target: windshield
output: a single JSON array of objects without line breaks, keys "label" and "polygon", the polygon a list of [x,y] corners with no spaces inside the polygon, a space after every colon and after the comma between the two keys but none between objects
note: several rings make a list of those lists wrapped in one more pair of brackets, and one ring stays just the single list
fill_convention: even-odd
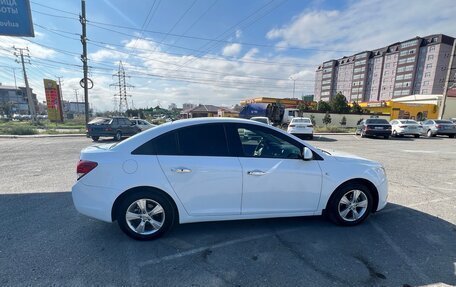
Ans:
[{"label": "windshield", "polygon": [[266,118],[252,118],[252,120],[263,123],[268,124],[268,119]]},{"label": "windshield", "polygon": [[418,124],[416,121],[412,120],[401,120],[400,123],[403,124]]},{"label": "windshield", "polygon": [[445,120],[435,120],[436,124],[453,124],[453,122]]},{"label": "windshield", "polygon": [[389,124],[387,120],[383,119],[367,119],[366,122],[366,124]]}]

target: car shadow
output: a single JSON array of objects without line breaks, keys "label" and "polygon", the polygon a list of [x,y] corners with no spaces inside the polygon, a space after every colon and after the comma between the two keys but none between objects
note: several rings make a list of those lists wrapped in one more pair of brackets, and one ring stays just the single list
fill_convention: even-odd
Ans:
[{"label": "car shadow", "polygon": [[456,235],[456,226],[438,217],[396,204],[389,204],[384,210],[373,215],[364,223],[355,227],[341,227],[331,224],[323,217],[302,217],[198,223],[180,225],[160,239],[149,242],[135,241],[123,234],[116,224],[104,223],[81,215],[74,209],[70,192],[55,193],[7,194],[0,195],[2,226],[0,236],[0,285],[141,285],[152,282],[156,285],[190,285],[194,282],[204,282],[211,278],[220,283],[214,285],[254,285],[260,281],[268,285],[304,285],[312,279],[312,286],[410,286],[442,283],[455,285]]},{"label": "car shadow", "polygon": [[[335,142],[339,140],[336,139],[327,137],[319,135],[314,135],[313,139],[311,140],[310,141],[314,141],[329,142]],[[308,142],[309,140],[308,138],[307,140]]]}]

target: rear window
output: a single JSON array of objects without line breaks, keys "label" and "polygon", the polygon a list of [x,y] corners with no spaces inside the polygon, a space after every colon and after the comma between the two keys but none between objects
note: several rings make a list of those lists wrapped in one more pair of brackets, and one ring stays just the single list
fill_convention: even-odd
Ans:
[{"label": "rear window", "polygon": [[295,118],[291,120],[293,121],[291,122],[296,123],[311,123],[310,119],[297,119]]},{"label": "rear window", "polygon": [[416,121],[412,120],[401,120],[400,123],[405,124],[418,124]]},{"label": "rear window", "polygon": [[389,124],[387,120],[383,119],[367,119],[366,122],[366,124]]},{"label": "rear window", "polygon": [[263,123],[268,124],[268,119],[266,118],[252,118],[252,120]]},{"label": "rear window", "polygon": [[440,124],[453,124],[453,122],[445,120],[435,120],[435,123]]}]

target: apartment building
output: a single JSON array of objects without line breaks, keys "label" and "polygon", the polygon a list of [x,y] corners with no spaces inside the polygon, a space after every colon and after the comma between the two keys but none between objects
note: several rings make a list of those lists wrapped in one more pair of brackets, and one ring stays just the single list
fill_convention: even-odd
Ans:
[{"label": "apartment building", "polygon": [[[345,56],[337,60],[330,60],[325,62],[316,69],[314,93],[316,101],[328,101],[339,92],[345,95],[348,101],[357,101],[368,102],[385,101],[395,98],[417,94],[443,94],[444,87],[450,62],[452,48],[455,38],[440,34],[418,37],[370,51],[366,51],[350,56]],[[452,72],[449,79],[455,78],[456,66],[456,61],[453,61]]]},{"label": "apartment building", "polygon": [[[26,90],[26,88],[24,87],[5,86],[0,84],[0,105],[11,104],[11,112],[19,114],[30,114],[29,110],[28,101]],[[35,93],[30,89],[32,93],[32,98],[35,106],[35,110],[38,111],[38,103],[37,98]]]}]

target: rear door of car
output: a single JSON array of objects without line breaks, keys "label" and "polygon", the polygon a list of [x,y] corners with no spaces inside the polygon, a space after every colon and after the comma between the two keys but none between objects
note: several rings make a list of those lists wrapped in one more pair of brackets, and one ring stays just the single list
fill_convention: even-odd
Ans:
[{"label": "rear door of car", "polygon": [[194,125],[182,128],[163,136],[162,142],[157,142],[158,147],[157,156],[162,169],[171,185],[189,214],[193,216],[226,215],[239,215],[241,211],[242,181],[242,171],[240,163],[237,157],[232,155],[227,143],[224,123]]}]

